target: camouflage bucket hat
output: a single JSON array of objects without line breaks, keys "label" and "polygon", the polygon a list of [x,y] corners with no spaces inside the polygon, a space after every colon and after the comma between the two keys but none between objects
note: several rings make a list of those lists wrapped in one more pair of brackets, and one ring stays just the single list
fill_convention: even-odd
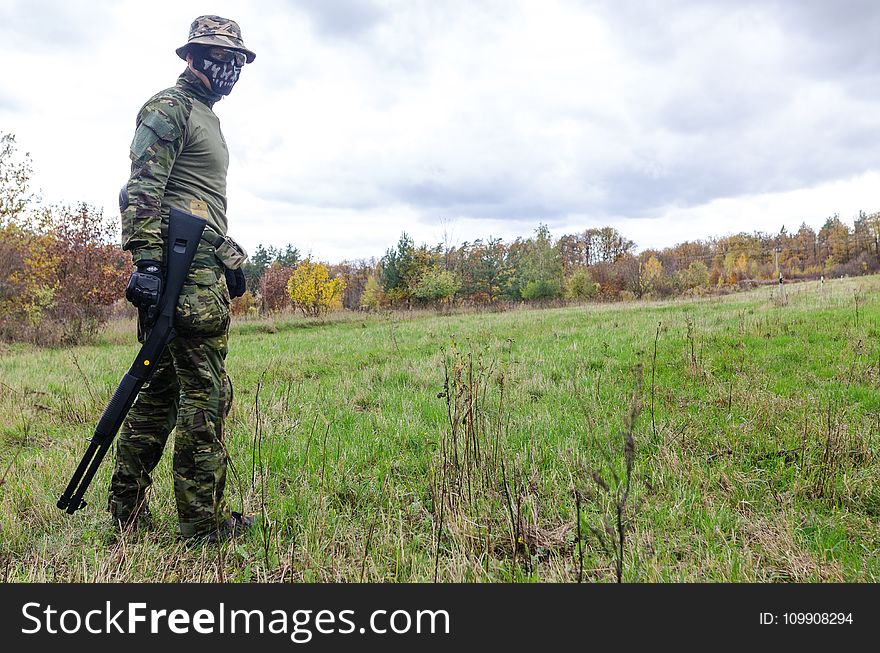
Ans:
[{"label": "camouflage bucket hat", "polygon": [[255,53],[244,46],[239,25],[235,21],[214,15],[205,15],[197,17],[190,26],[188,42],[176,50],[178,56],[185,61],[188,47],[193,44],[222,47],[240,51],[245,54],[247,63],[251,63],[255,58]]}]

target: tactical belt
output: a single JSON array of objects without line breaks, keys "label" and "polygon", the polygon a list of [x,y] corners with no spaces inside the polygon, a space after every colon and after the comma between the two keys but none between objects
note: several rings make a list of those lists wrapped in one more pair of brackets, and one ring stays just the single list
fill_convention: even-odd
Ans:
[{"label": "tactical belt", "polygon": [[[239,244],[229,237],[218,232],[208,225],[206,220],[201,216],[196,216],[205,221],[204,231],[201,240],[214,248],[214,257],[220,265],[228,269],[238,269],[244,262],[247,258],[247,253]],[[199,267],[198,260],[192,265]]]},{"label": "tactical belt", "polygon": [[247,252],[235,241],[231,237],[222,235],[206,225],[205,230],[202,240],[213,246],[215,250],[215,258],[227,269],[234,270],[240,268],[247,258]]},{"label": "tactical belt", "polygon": [[206,242],[217,248],[225,242],[225,237],[214,230],[206,224],[201,240]]}]

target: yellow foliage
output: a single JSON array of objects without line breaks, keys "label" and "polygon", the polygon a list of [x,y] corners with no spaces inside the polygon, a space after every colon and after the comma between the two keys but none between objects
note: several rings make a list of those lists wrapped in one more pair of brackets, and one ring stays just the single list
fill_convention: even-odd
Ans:
[{"label": "yellow foliage", "polygon": [[652,254],[643,267],[641,274],[641,285],[644,292],[649,293],[659,290],[663,282],[663,267],[661,262]]},{"label": "yellow foliage", "polygon": [[317,316],[325,313],[332,308],[340,308],[342,304],[342,295],[345,288],[345,280],[338,277],[331,279],[327,266],[307,260],[299,263],[291,275],[287,285],[287,292],[295,306],[307,315]]},{"label": "yellow foliage", "polygon": [[0,336],[5,331],[19,331],[26,326],[36,326],[41,321],[45,309],[52,305],[57,285],[56,272],[58,261],[53,252],[53,236],[35,234],[15,224],[9,223],[0,227],[0,257],[4,262],[4,269],[0,271]]}]

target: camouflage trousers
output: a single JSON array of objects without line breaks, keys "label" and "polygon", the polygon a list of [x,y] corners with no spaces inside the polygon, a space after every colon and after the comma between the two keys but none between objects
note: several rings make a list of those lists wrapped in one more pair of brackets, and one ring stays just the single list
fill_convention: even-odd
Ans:
[{"label": "camouflage trousers", "polygon": [[224,280],[215,276],[203,283],[185,284],[174,321],[178,335],[164,351],[150,380],[141,390],[121,429],[116,449],[116,463],[110,484],[109,509],[114,518],[126,522],[146,509],[148,487],[152,484],[151,474],[159,461],[170,433],[176,427],[173,460],[173,481],[181,535],[185,537],[197,536],[213,530],[232,516],[223,494],[226,481],[227,455],[223,440],[223,423],[231,401],[231,385],[224,369],[228,346],[229,302]]}]

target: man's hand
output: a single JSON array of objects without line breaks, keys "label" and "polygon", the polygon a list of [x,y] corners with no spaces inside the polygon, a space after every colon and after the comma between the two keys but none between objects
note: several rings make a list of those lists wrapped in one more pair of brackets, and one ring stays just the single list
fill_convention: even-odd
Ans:
[{"label": "man's hand", "polygon": [[233,270],[227,268],[225,271],[225,277],[230,296],[232,298],[241,297],[246,291],[246,280],[243,272],[240,268]]},{"label": "man's hand", "polygon": [[126,299],[135,306],[139,308],[148,309],[157,305],[161,294],[162,286],[161,269],[159,263],[153,260],[142,260],[136,263],[137,270],[131,276],[125,292]]}]

